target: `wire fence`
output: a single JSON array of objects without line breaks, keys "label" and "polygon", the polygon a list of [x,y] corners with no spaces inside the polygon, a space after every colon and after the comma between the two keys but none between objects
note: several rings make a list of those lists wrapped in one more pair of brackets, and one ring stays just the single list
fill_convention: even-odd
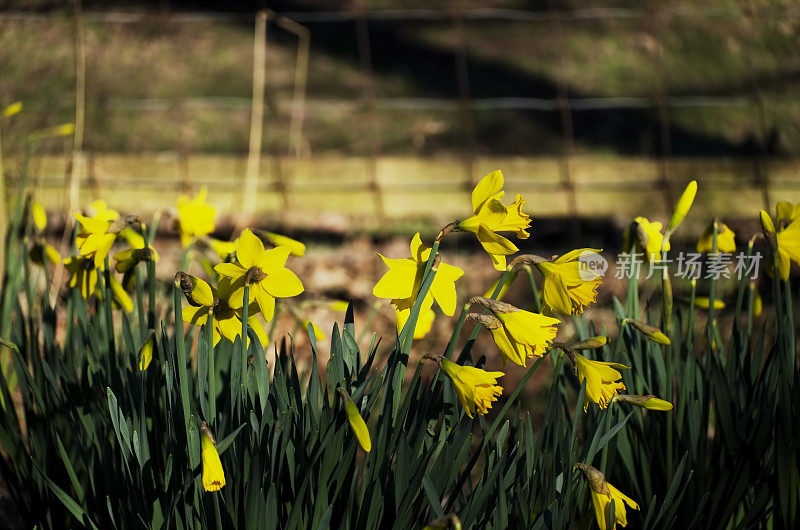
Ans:
[{"label": "wire fence", "polygon": [[[528,11],[507,9],[368,9],[358,0],[348,11],[264,12],[258,14],[83,12],[78,1],[72,13],[0,12],[0,25],[71,23],[70,66],[73,79],[70,99],[61,94],[40,98],[34,93],[25,102],[31,109],[73,106],[77,137],[66,160],[51,157],[40,161],[38,184],[43,192],[67,188],[63,207],[74,210],[84,197],[103,192],[189,190],[201,184],[230,196],[231,206],[247,215],[302,205],[337,209],[335,203],[304,200],[303,196],[347,189],[360,194],[378,219],[408,211],[408,203],[429,204],[426,200],[396,199],[401,194],[429,194],[438,205],[448,193],[467,193],[486,169],[511,161],[527,176],[511,182],[520,191],[549,193],[557,199],[541,201],[540,208],[553,215],[595,215],[619,212],[620,197],[647,194],[660,210],[671,204],[678,187],[689,177],[698,177],[723,192],[732,190],[769,208],[778,194],[800,198],[795,152],[775,153],[776,129],[800,136],[800,120],[791,89],[793,78],[763,76],[764,35],[779,25],[791,25],[782,46],[800,50],[800,39],[790,30],[800,24],[800,11],[793,6],[743,4],[739,7],[683,6]],[[94,89],[91,54],[96,53],[98,37],[87,47],[87,27],[196,25],[208,23],[252,27],[250,95],[123,95]],[[650,69],[649,90],[639,95],[582,93],[568,82],[575,69],[574,59],[566,57],[578,24],[589,24],[598,35],[619,30],[615,23],[634,24]],[[743,83],[737,90],[694,93],[669,89],[675,59],[664,52],[670,28],[686,20],[735,24],[743,72],[730,82]],[[546,29],[552,51],[546,95],[486,94],[486,73],[496,71],[475,36],[485,24],[501,40],[506,22]],[[422,39],[434,55],[450,57],[452,71],[444,76],[455,85],[444,90],[437,86],[415,88],[406,95],[385,83],[385,48],[397,45],[395,28],[416,23],[443,28],[448,36],[445,45]],[[96,117],[100,113],[162,115],[143,137],[180,123],[172,148],[169,139],[158,144],[153,155],[146,140],[125,155],[108,154],[102,140],[119,132]],[[714,143],[713,135],[687,134],[683,125],[677,131],[675,114],[699,112],[713,123],[717,111],[741,115],[734,125],[743,139],[732,151],[682,152],[677,143]],[[494,152],[485,139],[498,125],[486,121],[492,112],[506,117],[525,114],[532,130],[546,121],[549,140],[532,154]],[[231,151],[247,151],[246,158],[224,155],[215,158],[191,140],[201,134],[182,124],[187,117],[212,112],[240,116],[229,127],[238,127]],[[351,92],[326,95],[311,64],[319,55],[339,53],[325,37],[348,34],[353,44]],[[620,160],[610,162],[606,153],[618,149],[619,138],[603,139],[603,124],[591,123],[617,112],[629,121],[646,118],[650,137],[644,154],[624,149]],[[334,139],[320,153],[314,132],[342,117],[348,121],[338,126],[353,129],[337,148]],[[278,90],[268,85],[270,52],[291,58],[295,68],[279,72],[284,78]],[[394,126],[411,150],[398,153],[383,136]],[[424,126],[405,125],[406,112],[449,117],[422,121]],[[446,144],[445,156],[429,153],[430,138]],[[499,74],[517,79],[523,89],[529,86],[519,72],[506,70]],[[411,41],[410,61],[419,55],[419,41]],[[199,168],[210,162],[226,179]],[[777,63],[788,53],[780,48],[773,54]],[[605,201],[592,198],[605,193],[617,194]],[[532,145],[541,139],[527,129]],[[402,173],[408,170],[420,172],[414,179]],[[322,45],[312,48],[316,34]],[[449,131],[438,135],[437,126]]]}]

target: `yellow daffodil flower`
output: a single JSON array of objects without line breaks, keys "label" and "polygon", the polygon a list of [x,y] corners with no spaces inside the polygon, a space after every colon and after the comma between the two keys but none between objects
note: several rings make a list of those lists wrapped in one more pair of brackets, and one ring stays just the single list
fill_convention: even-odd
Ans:
[{"label": "yellow daffodil flower", "polygon": [[369,431],[366,424],[357,407],[350,396],[342,387],[338,389],[344,400],[348,421],[358,443],[363,450],[368,453],[371,451],[371,440]]},{"label": "yellow daffodil flower", "polygon": [[[242,308],[233,309],[228,302],[232,292],[231,281],[227,278],[221,278],[217,290],[213,290],[205,281],[179,272],[181,288],[190,304],[182,309],[183,321],[201,327],[207,322],[209,310],[213,307],[213,341],[215,346],[223,336],[233,343],[237,337],[241,337],[242,327]],[[268,337],[256,316],[258,312],[258,304],[254,301],[248,305],[248,325],[253,329],[263,346],[269,343]],[[187,292],[186,285],[192,286]]]},{"label": "yellow daffodil flower", "polygon": [[249,299],[256,301],[265,319],[270,322],[274,314],[275,298],[295,296],[303,292],[304,288],[299,278],[284,266],[291,250],[287,247],[281,247],[265,250],[262,241],[247,228],[242,233],[237,244],[236,263],[222,263],[215,266],[215,270],[221,275],[231,279],[232,290],[229,300],[232,308],[241,308],[243,304],[244,285],[250,284]]},{"label": "yellow daffodil flower", "polygon": [[[379,298],[390,298],[397,311],[398,328],[402,329],[409,315],[422,282],[422,277],[432,249],[422,246],[420,234],[416,232],[410,244],[411,256],[407,258],[391,259],[378,254],[389,269],[373,288],[373,294]],[[455,281],[463,275],[463,270],[440,261],[436,266],[436,274],[421,307],[414,336],[419,339],[430,330],[434,316],[432,305],[435,300],[444,313],[450,317],[454,314],[457,301]]]},{"label": "yellow daffodil flower", "polygon": [[98,272],[93,260],[80,257],[71,257],[64,260],[64,266],[70,274],[68,282],[68,287],[79,287],[82,298],[87,299],[94,294],[98,278]]},{"label": "yellow daffodil flower", "polygon": [[486,414],[492,405],[502,393],[502,387],[497,384],[497,379],[505,374],[499,371],[489,372],[475,367],[458,365],[444,358],[439,358],[438,361],[441,368],[451,380],[459,399],[467,414],[471,419],[476,411],[480,414]]},{"label": "yellow daffodil flower", "polygon": [[108,231],[114,221],[100,217],[88,217],[75,213],[74,216],[80,224],[80,229],[77,234],[76,239],[76,246],[81,257],[92,257],[95,267],[102,267],[106,258],[118,234]]},{"label": "yellow daffodil flower", "polygon": [[205,421],[202,421],[199,428],[201,435],[202,475],[202,481],[205,491],[210,492],[214,492],[219,490],[226,485],[226,481],[220,458],[216,448],[216,441],[210,431]]},{"label": "yellow daffodil flower", "polygon": [[[635,240],[639,251],[643,253],[648,263],[661,258],[663,236],[661,232],[662,226],[662,222],[650,222],[647,218],[639,216],[635,218],[634,222],[636,226]],[[627,251],[630,247],[630,230],[626,230],[625,235],[625,250]],[[670,250],[670,244],[668,240],[664,250]]]},{"label": "yellow daffodil flower", "polygon": [[35,227],[38,232],[44,231],[47,225],[47,215],[45,209],[39,201],[32,201],[31,206],[31,214]]},{"label": "yellow daffodil flower", "polygon": [[132,270],[140,262],[152,261],[157,263],[159,259],[159,255],[152,247],[148,246],[147,248],[133,248],[124,250],[114,254],[113,258],[116,262],[115,267],[118,272],[122,273],[126,273]]},{"label": "yellow daffodil flower", "polygon": [[[635,510],[639,510],[638,504],[606,481],[605,476],[597,469],[582,463],[579,463],[575,466],[583,472],[589,483],[596,520],[600,530],[615,530],[617,524],[623,527],[627,527],[627,520],[626,505]],[[613,499],[614,505],[614,521],[611,520],[610,506]]]},{"label": "yellow daffodil flower", "polygon": [[497,170],[485,175],[474,189],[471,196],[473,211],[472,216],[458,223],[458,228],[475,234],[485,251],[489,254],[496,269],[502,271],[506,270],[506,256],[517,252],[518,248],[509,240],[497,232],[515,232],[518,238],[523,239],[529,237],[530,216],[522,212],[522,208],[525,202],[521,195],[517,195],[514,202],[507,207],[500,202],[506,193],[502,190],[504,183],[504,178],[501,171]]},{"label": "yellow daffodil flower", "polygon": [[629,404],[641,407],[646,409],[658,411],[668,411],[673,409],[673,404],[665,400],[658,398],[653,395],[633,395],[621,394],[613,397],[611,401],[615,401]]},{"label": "yellow daffodil flower", "polygon": [[611,398],[626,387],[621,380],[622,376],[617,369],[628,369],[628,367],[618,363],[596,361],[590,360],[580,354],[576,354],[574,361],[576,373],[580,382],[586,381],[586,394],[584,406],[584,410],[587,410],[589,401],[594,402],[602,409],[606,408]]},{"label": "yellow daffodil flower", "polygon": [[784,228],[778,230],[776,234],[778,255],[778,262],[780,277],[783,281],[788,280],[792,260],[800,266],[800,217],[797,217]]},{"label": "yellow daffodil flower", "polygon": [[539,261],[534,263],[544,276],[542,295],[544,307],[550,311],[566,314],[581,314],[586,306],[596,301],[597,289],[604,279],[599,274],[586,268],[580,258],[585,253],[592,253],[597,254],[601,251],[597,249],[576,249],[560,257],[554,261]]},{"label": "yellow daffodil flower", "polygon": [[480,323],[490,331],[495,342],[502,354],[504,369],[507,359],[521,366],[525,366],[529,358],[542,356],[550,342],[555,339],[559,320],[539,314],[521,310],[509,304],[481,297],[473,297],[469,303],[478,303],[489,309],[494,316],[470,313],[469,317]]},{"label": "yellow daffodil flower", "polygon": [[[721,253],[734,253],[736,249],[735,234],[725,223],[718,223],[717,246],[717,250]],[[710,224],[705,230],[698,242],[696,248],[698,253],[711,253],[713,248],[713,224]]]},{"label": "yellow daffodil flower", "polygon": [[204,185],[194,198],[183,195],[178,199],[177,208],[178,215],[177,222],[177,228],[180,234],[181,243],[184,248],[189,246],[196,237],[210,234],[215,229],[215,222],[218,211],[214,206],[206,202],[207,194],[207,189]]}]

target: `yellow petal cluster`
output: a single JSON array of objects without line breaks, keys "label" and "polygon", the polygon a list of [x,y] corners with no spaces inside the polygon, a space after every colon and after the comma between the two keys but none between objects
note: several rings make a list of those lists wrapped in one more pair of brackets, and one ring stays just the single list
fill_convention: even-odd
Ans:
[{"label": "yellow petal cluster", "polygon": [[193,198],[183,195],[178,199],[177,208],[177,227],[183,247],[188,247],[196,237],[208,235],[214,230],[217,213],[217,209],[212,205],[206,202],[207,194],[207,187],[202,187],[198,194]]},{"label": "yellow petal cluster", "polygon": [[576,249],[551,262],[544,261],[536,264],[537,268],[541,271],[544,277],[542,296],[544,305],[548,310],[565,314],[581,314],[585,307],[596,301],[598,287],[603,281],[602,276],[585,268],[579,258],[585,253],[599,253],[600,249]]},{"label": "yellow petal cluster", "polygon": [[497,378],[502,377],[504,372],[489,372],[475,367],[459,365],[443,358],[439,360],[441,368],[452,381],[457,395],[468,416],[472,418],[474,413],[486,414],[492,405],[502,393],[502,387],[497,384]]},{"label": "yellow petal cluster", "polygon": [[[651,222],[645,217],[639,216],[634,219],[636,233],[632,235],[635,239],[638,251],[644,253],[645,258],[648,262],[652,262],[660,258],[662,249],[663,235],[661,232],[663,223],[655,221]],[[625,235],[625,248],[627,251],[630,247],[630,230],[626,230]],[[664,250],[670,250],[670,244],[667,240]]]},{"label": "yellow petal cluster", "polygon": [[584,410],[587,410],[589,401],[594,402],[602,409],[606,408],[611,398],[627,387],[621,382],[622,374],[616,369],[628,369],[629,367],[616,363],[596,361],[590,360],[577,353],[575,363],[575,368],[578,378],[581,383],[586,379],[586,394],[584,406]]},{"label": "yellow petal cluster", "polygon": [[202,422],[200,427],[201,437],[202,477],[202,481],[205,491],[210,492],[214,492],[219,490],[226,485],[226,481],[220,458],[216,448],[216,443],[205,422]]},{"label": "yellow petal cluster", "polygon": [[[622,527],[627,527],[627,516],[626,505],[632,509],[639,510],[639,505],[634,501],[605,480],[605,476],[598,470],[585,464],[575,465],[584,473],[590,486],[591,497],[597,523],[601,530],[615,530],[618,523]],[[614,504],[614,519],[612,522],[610,509],[612,500]]]},{"label": "yellow petal cluster", "polygon": [[505,194],[503,190],[504,178],[501,171],[497,170],[485,175],[474,189],[471,195],[473,215],[458,223],[458,228],[475,234],[485,251],[489,254],[496,269],[502,271],[506,270],[506,256],[518,251],[517,246],[498,232],[514,232],[520,240],[529,237],[530,216],[522,212],[522,208],[525,203],[521,195],[517,195],[514,202],[506,207],[501,201]]},{"label": "yellow petal cluster", "polygon": [[[379,298],[389,298],[397,313],[398,328],[402,329],[409,316],[422,282],[422,277],[432,249],[422,246],[420,234],[416,232],[410,244],[411,257],[395,259],[378,254],[389,269],[381,278],[373,289],[373,294]],[[454,314],[457,302],[455,283],[463,274],[463,269],[439,261],[431,286],[422,303],[413,338],[421,338],[430,330],[434,316],[432,307],[434,300],[446,315],[450,316]]]},{"label": "yellow petal cluster", "polygon": [[246,228],[238,238],[235,263],[222,263],[215,266],[215,270],[221,275],[230,279],[231,292],[228,300],[231,307],[238,309],[243,307],[244,284],[249,284],[249,300],[257,303],[265,319],[269,322],[274,316],[275,298],[295,296],[303,292],[304,288],[299,278],[290,270],[284,266],[290,253],[290,247],[280,246],[266,251],[261,240]]},{"label": "yellow petal cluster", "polygon": [[[735,234],[725,223],[718,223],[717,246],[717,251],[723,253],[732,253],[736,251]],[[696,248],[698,253],[711,253],[713,249],[713,224],[710,224],[705,230],[698,242]]]}]

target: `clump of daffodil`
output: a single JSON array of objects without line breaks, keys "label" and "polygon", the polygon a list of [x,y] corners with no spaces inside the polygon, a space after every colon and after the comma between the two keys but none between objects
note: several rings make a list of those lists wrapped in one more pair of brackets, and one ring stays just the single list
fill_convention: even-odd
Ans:
[{"label": "clump of daffodil", "polygon": [[[717,222],[717,252],[726,253],[732,253],[736,251],[735,235],[734,231],[729,228],[726,224]],[[696,249],[698,253],[712,253],[713,249],[713,222],[705,230],[697,243]]]},{"label": "clump of daffodil", "polygon": [[371,451],[371,440],[368,428],[364,420],[359,412],[358,408],[344,388],[341,387],[337,388],[345,403],[346,413],[350,426],[361,448],[368,453]]},{"label": "clump of daffodil", "polygon": [[206,202],[207,194],[207,189],[204,185],[193,199],[183,194],[178,200],[176,227],[179,232],[181,243],[184,248],[189,246],[197,237],[209,235],[214,230],[216,217],[218,212],[214,206]]},{"label": "clump of daffodil", "polygon": [[[627,520],[626,505],[635,510],[639,510],[639,505],[612,485],[607,482],[603,473],[593,467],[583,463],[578,463],[574,466],[582,471],[589,484],[596,520],[600,530],[615,530],[617,524],[623,527],[627,527]],[[611,501],[614,501],[614,521],[611,520]]]},{"label": "clump of daffodil", "polygon": [[[229,301],[232,290],[231,281],[227,278],[220,278],[218,289],[213,289],[208,283],[203,280],[179,271],[175,279],[190,305],[182,309],[183,321],[200,327],[206,324],[210,310],[213,315],[213,341],[215,346],[223,336],[233,343],[237,337],[241,337],[242,327],[242,308],[232,308]],[[253,301],[248,305],[248,325],[253,329],[262,345],[268,344],[268,337],[256,316],[259,310],[257,302]]]},{"label": "clump of daffodil", "polygon": [[670,246],[669,241],[664,242],[664,235],[661,233],[662,229],[662,223],[657,221],[650,222],[647,218],[639,216],[634,219],[630,228],[626,230],[624,247],[626,250],[630,249],[630,244],[631,231],[633,231],[633,236],[638,250],[644,254],[645,258],[648,262],[652,262],[660,258],[662,249],[662,242],[665,251],[670,251]]},{"label": "clump of daffodil", "polygon": [[477,303],[490,310],[492,315],[471,313],[467,316],[479,323],[489,330],[502,355],[504,369],[507,359],[521,366],[525,366],[529,358],[543,356],[547,347],[557,334],[558,319],[522,310],[506,303],[482,297],[472,297],[470,304]]},{"label": "clump of daffodil", "polygon": [[[422,277],[432,249],[422,246],[420,234],[416,232],[410,244],[411,256],[407,258],[392,259],[379,255],[389,269],[381,278],[373,289],[373,294],[379,298],[389,298],[396,311],[398,328],[402,329],[409,316],[422,282]],[[436,272],[428,292],[423,300],[413,338],[422,338],[430,329],[434,316],[432,305],[435,300],[444,313],[450,317],[454,314],[457,301],[455,281],[463,275],[462,269],[442,262],[437,254],[435,266]]]},{"label": "clump of daffodil", "polygon": [[559,312],[565,314],[581,314],[586,306],[596,301],[598,287],[603,282],[603,277],[598,273],[588,268],[580,258],[585,255],[598,254],[602,250],[582,248],[574,250],[552,261],[546,260],[538,256],[528,255],[519,256],[512,261],[512,266],[519,264],[534,266],[541,272],[544,278],[542,292],[542,299],[545,309],[551,312]]},{"label": "clump of daffodil", "polygon": [[777,231],[773,221],[763,209],[760,213],[760,218],[763,232],[777,263],[780,278],[785,281],[788,280],[792,260],[800,266],[800,217],[796,217],[784,227],[785,221],[779,224]]},{"label": "clump of daffodil", "polygon": [[621,390],[627,389],[621,380],[622,376],[618,369],[626,369],[630,367],[617,363],[597,361],[588,359],[582,355],[576,354],[572,348],[560,343],[553,344],[563,350],[572,363],[578,379],[581,383],[586,379],[586,393],[584,405],[584,412],[588,409],[589,402],[596,402],[601,409],[605,409],[612,398]]},{"label": "clump of daffodil", "polygon": [[459,365],[439,356],[426,355],[422,358],[433,359],[451,380],[457,395],[468,416],[472,418],[475,412],[482,415],[487,413],[497,399],[502,393],[502,387],[497,384],[497,378],[504,376],[503,372],[496,371],[492,372],[470,366]]},{"label": "clump of daffodil", "polygon": [[229,299],[230,306],[237,309],[243,306],[244,286],[249,285],[249,300],[255,301],[268,322],[274,317],[275,298],[295,296],[303,292],[304,288],[299,278],[284,266],[290,252],[289,247],[277,247],[266,251],[261,240],[246,228],[240,236],[237,245],[235,263],[222,263],[215,266],[215,270],[221,275],[230,279],[232,290]]},{"label": "clump of daffodil", "polygon": [[612,398],[612,401],[630,404],[633,405],[650,410],[661,411],[668,411],[673,409],[673,404],[665,400],[658,398],[653,395],[634,395],[620,394]]},{"label": "clump of daffodil", "polygon": [[485,175],[474,189],[471,196],[473,211],[473,215],[457,223],[457,229],[474,233],[484,249],[489,254],[496,269],[502,271],[506,270],[506,256],[518,251],[517,246],[498,232],[513,232],[521,239],[529,238],[528,230],[531,221],[529,216],[521,211],[525,201],[521,195],[517,195],[514,202],[506,207],[501,201],[505,194],[503,190],[504,179],[501,171],[497,170]]},{"label": "clump of daffodil", "polygon": [[220,458],[216,448],[216,441],[206,422],[202,421],[199,427],[201,438],[202,472],[202,481],[205,491],[210,492],[214,492],[219,490],[226,485],[226,481]]}]

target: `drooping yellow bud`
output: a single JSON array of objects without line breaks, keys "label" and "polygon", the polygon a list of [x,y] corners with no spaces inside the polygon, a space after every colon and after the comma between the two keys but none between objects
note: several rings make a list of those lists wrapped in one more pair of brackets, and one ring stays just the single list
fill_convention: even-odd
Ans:
[{"label": "drooping yellow bud", "polygon": [[339,387],[338,390],[345,401],[346,412],[349,424],[361,448],[368,453],[371,451],[371,440],[368,428],[357,407],[349,395],[344,388]]},{"label": "drooping yellow bud", "polygon": [[139,350],[139,370],[144,372],[152,361],[155,343],[155,332],[151,329]]},{"label": "drooping yellow bud", "polygon": [[671,343],[670,339],[658,328],[637,320],[629,318],[623,319],[623,324],[629,323],[642,332],[650,339],[660,344],[666,345],[670,345]]},{"label": "drooping yellow bud", "polygon": [[612,400],[637,406],[651,410],[662,411],[668,411],[673,409],[673,404],[665,400],[658,398],[653,395],[632,395],[622,394],[614,397]]},{"label": "drooping yellow bud", "polygon": [[226,483],[224,472],[221,463],[219,455],[216,448],[216,442],[213,435],[204,420],[199,427],[201,435],[202,475],[202,481],[205,491],[210,492],[214,492],[220,490]]},{"label": "drooping yellow bud", "polygon": [[697,184],[695,180],[692,180],[687,186],[677,202],[672,214],[668,228],[668,232],[672,233],[687,215],[690,208],[696,195],[697,189]]}]

